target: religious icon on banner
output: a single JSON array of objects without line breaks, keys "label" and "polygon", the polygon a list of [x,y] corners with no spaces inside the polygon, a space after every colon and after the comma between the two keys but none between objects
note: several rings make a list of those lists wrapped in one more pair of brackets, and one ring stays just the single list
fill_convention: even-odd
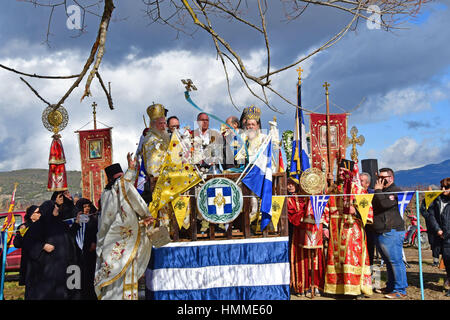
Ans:
[{"label": "religious icon on banner", "polygon": [[[337,128],[335,125],[331,125],[333,126],[330,126],[330,146],[333,148],[337,148],[338,146]],[[320,125],[320,147],[322,148],[326,148],[327,144],[326,125],[322,125],[321,127]]]},{"label": "religious icon on banner", "polygon": [[104,187],[107,183],[107,179],[103,169],[112,164],[112,147],[111,132],[112,128],[100,128],[102,129],[84,130],[75,131],[79,136],[79,141],[82,177],[82,197],[89,199],[96,205],[97,205]]},{"label": "religious icon on banner", "polygon": [[330,114],[329,117],[330,142],[329,151],[330,158],[331,159],[328,160],[327,137],[327,118],[326,114],[310,113],[310,120],[311,146],[311,163],[312,167],[325,171],[324,169],[328,168],[328,161],[330,161],[331,164],[330,169],[332,169],[339,154],[345,157],[345,152],[347,132],[347,113],[339,114]]},{"label": "religious icon on banner", "polygon": [[103,140],[89,140],[89,158],[92,159],[101,159],[103,154]]}]

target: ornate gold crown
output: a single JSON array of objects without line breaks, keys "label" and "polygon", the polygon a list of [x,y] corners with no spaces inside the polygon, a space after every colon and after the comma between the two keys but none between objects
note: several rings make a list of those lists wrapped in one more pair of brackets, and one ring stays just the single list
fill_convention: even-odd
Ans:
[{"label": "ornate gold crown", "polygon": [[249,120],[249,119],[253,119],[258,121],[260,118],[261,114],[261,110],[257,107],[253,105],[245,109],[244,110],[245,114],[245,118]]},{"label": "ornate gold crown", "polygon": [[163,105],[157,103],[150,105],[147,109],[147,113],[151,121],[162,117],[165,117],[166,113],[166,110]]}]

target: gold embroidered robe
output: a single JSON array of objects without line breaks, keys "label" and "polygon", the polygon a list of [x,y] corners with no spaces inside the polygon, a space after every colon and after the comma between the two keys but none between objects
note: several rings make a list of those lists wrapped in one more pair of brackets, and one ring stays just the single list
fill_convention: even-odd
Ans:
[{"label": "gold embroidered robe", "polygon": [[169,136],[164,136],[163,134],[152,128],[150,128],[142,143],[142,155],[145,167],[147,174],[151,176],[158,177],[161,166],[164,160],[165,154],[166,154],[169,142]]},{"label": "gold embroidered robe", "polygon": [[94,284],[97,297],[104,300],[138,300],[138,279],[145,273],[150,257],[152,245],[145,231],[145,227],[139,221],[151,216],[146,204],[137,191],[131,181],[134,181],[135,172],[128,170],[126,174],[115,182],[110,190],[104,190],[101,197],[102,209],[97,236],[97,257]]},{"label": "gold embroidered robe", "polygon": [[[355,195],[350,196],[331,196],[323,214],[329,215],[329,228],[330,236],[328,249],[324,291],[327,293],[336,294],[359,295],[361,294],[372,295],[372,285],[370,265],[366,242],[366,236],[363,222],[360,217],[355,214],[350,214],[348,209],[352,206],[358,211],[358,206],[355,202]],[[345,190],[341,184],[338,187],[337,193],[344,194],[363,194],[367,192],[358,185],[352,182],[350,186],[351,190]],[[368,219],[368,223],[371,223],[373,216],[373,212],[370,208]]]},{"label": "gold embroidered robe", "polygon": [[[246,132],[244,132],[241,136],[243,141],[246,143],[247,147],[248,154],[249,160],[250,163],[255,160],[255,158],[261,146],[267,137],[267,135],[262,133],[258,132],[256,136],[252,139],[249,138]],[[237,161],[241,161],[246,159],[246,157],[245,146],[242,146],[242,147],[238,152],[235,157],[236,162]]]}]

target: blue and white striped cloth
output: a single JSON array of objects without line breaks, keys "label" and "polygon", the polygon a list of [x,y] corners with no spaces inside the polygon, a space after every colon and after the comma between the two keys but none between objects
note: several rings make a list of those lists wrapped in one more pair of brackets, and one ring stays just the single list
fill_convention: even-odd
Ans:
[{"label": "blue and white striped cloth", "polygon": [[160,248],[153,248],[152,255],[146,274],[147,297],[158,300],[289,300],[290,271],[288,256],[288,237],[278,237],[276,238],[266,238],[212,241],[178,242],[169,244]]}]

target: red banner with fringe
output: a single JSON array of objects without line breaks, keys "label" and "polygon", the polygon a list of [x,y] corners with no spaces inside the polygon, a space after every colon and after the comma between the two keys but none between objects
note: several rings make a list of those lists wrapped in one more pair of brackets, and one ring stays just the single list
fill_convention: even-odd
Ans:
[{"label": "red banner with fringe", "polygon": [[[311,151],[311,166],[322,170],[328,168],[327,141],[327,119],[326,114],[311,113],[310,116]],[[329,114],[330,124],[329,123],[330,131],[330,139],[331,171],[336,168],[336,161],[340,152],[341,157],[345,157],[347,130],[347,113],[341,114]]]},{"label": "red banner with fringe", "polygon": [[79,135],[79,140],[82,176],[82,198],[90,199],[97,207],[104,187],[107,183],[107,179],[103,169],[112,164],[112,143],[111,128],[102,128],[104,129],[99,129],[76,131]]}]

